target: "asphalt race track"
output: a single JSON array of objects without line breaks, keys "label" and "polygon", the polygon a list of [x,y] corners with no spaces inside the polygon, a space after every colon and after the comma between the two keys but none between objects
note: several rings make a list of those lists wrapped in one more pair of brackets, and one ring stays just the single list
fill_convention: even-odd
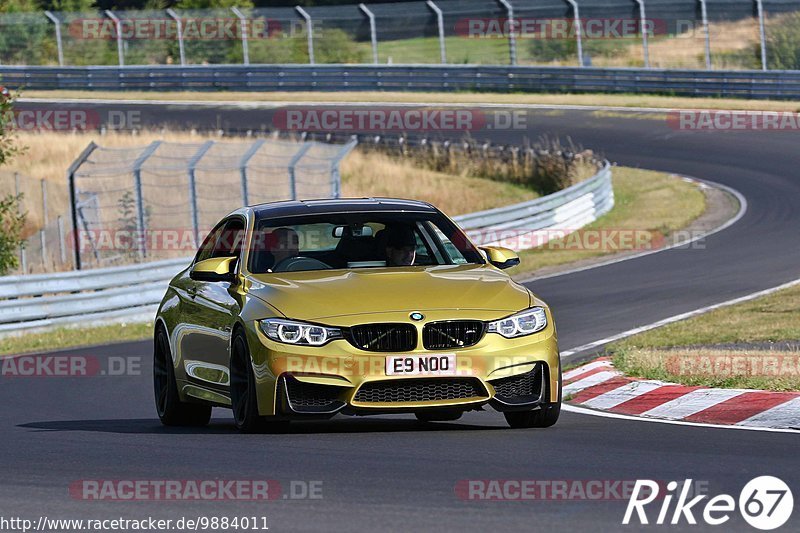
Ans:
[{"label": "asphalt race track", "polygon": [[[151,342],[138,342],[76,350],[70,353],[104,358],[109,356],[142,357],[141,375],[85,378],[4,378],[0,392],[2,438],[0,504],[4,516],[71,518],[172,518],[206,516],[265,516],[272,530],[496,530],[534,530],[555,527],[592,531],[619,530],[627,501],[463,501],[454,490],[460,480],[488,479],[585,480],[700,480],[712,495],[727,493],[737,498],[746,481],[761,475],[776,475],[795,488],[800,487],[800,459],[796,434],[695,427],[564,413],[556,426],[547,430],[508,430],[498,412],[471,413],[458,422],[421,425],[409,417],[345,418],[294,425],[287,435],[237,435],[227,412],[218,409],[208,430],[181,430],[161,428],[153,409],[150,373]],[[531,111],[526,132],[491,130],[474,136],[504,143],[549,133],[570,137],[620,164],[681,173],[725,184],[747,197],[748,210],[735,225],[704,240],[704,249],[675,249],[581,272],[531,282],[530,286],[554,308],[563,350],[675,315],[800,278],[800,155],[797,132],[680,132],[669,128],[663,117],[630,112],[598,113],[585,110]],[[281,498],[270,502],[146,502],[84,501],[69,494],[69,485],[83,479],[217,479],[277,479],[288,497],[291,481],[322,481],[322,499]],[[97,104],[98,109],[140,110],[144,126],[186,123],[202,129],[256,130],[269,121],[268,112],[215,107]],[[752,530],[736,512],[724,529]],[[701,530],[713,528],[682,523],[678,529]],[[48,104],[26,103],[21,106],[44,108]],[[650,531],[676,527],[650,525]],[[655,521],[657,506],[648,515]]]}]

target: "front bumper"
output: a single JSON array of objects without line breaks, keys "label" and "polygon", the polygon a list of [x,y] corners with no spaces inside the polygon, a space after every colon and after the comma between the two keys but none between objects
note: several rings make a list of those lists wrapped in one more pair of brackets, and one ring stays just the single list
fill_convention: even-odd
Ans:
[{"label": "front bumper", "polygon": [[[359,415],[393,413],[411,413],[423,410],[473,410],[488,405],[499,411],[530,410],[544,404],[557,402],[560,370],[557,339],[551,316],[548,326],[539,333],[514,339],[507,339],[489,332],[475,345],[457,350],[428,351],[420,347],[402,354],[389,354],[363,351],[344,340],[336,340],[323,347],[309,347],[288,345],[270,340],[255,326],[248,328],[248,339],[253,359],[260,414],[267,416],[326,418],[338,413]],[[385,364],[386,355],[454,354],[458,373],[446,376],[386,376]]]}]

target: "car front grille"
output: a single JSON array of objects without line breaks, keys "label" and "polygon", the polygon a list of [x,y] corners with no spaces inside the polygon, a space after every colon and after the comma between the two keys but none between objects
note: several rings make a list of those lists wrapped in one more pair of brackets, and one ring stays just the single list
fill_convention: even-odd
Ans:
[{"label": "car front grille", "polygon": [[367,324],[354,326],[349,329],[348,341],[361,350],[379,352],[401,352],[413,350],[417,343],[417,331],[414,325],[399,323],[386,323],[382,324]]},{"label": "car front grille", "polygon": [[484,326],[483,322],[474,320],[464,321],[446,321],[427,323],[423,329],[423,344],[426,350],[435,350],[461,348],[471,346],[477,343],[482,337],[484,333]]},{"label": "car front grille", "polygon": [[308,383],[302,382],[292,378],[286,378],[286,385],[290,403],[293,408],[322,407],[328,406],[337,401],[342,388],[340,387]]},{"label": "car front grille", "polygon": [[371,403],[395,403],[463,399],[488,396],[487,392],[479,380],[474,378],[448,378],[438,379],[421,378],[417,379],[403,379],[372,382],[366,383],[359,389],[354,398],[354,402]]},{"label": "car front grille", "polygon": [[536,400],[541,396],[543,381],[543,364],[539,363],[532,370],[524,374],[508,377],[490,381],[495,390],[496,396],[500,399],[507,402],[528,402]]}]

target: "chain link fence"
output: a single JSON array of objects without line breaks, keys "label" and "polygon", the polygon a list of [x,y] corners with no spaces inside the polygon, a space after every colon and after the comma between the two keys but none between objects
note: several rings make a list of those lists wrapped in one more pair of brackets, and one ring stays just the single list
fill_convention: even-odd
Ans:
[{"label": "chain link fence", "polygon": [[540,64],[720,69],[800,68],[792,62],[792,50],[782,50],[786,42],[800,42],[800,0],[421,0],[417,1],[333,6],[187,10],[13,13],[0,15],[0,63],[7,65],[292,64]]},{"label": "chain link fence", "polygon": [[182,257],[192,254],[202,239],[221,218],[240,206],[282,200],[339,197],[341,189],[340,162],[356,145],[356,139],[339,145],[313,141],[295,142],[270,138],[236,142],[177,143],[156,141],[147,146],[132,148],[107,148],[91,143],[71,167],[69,174],[70,195],[74,222],[70,232],[70,251],[78,268],[90,268]]}]

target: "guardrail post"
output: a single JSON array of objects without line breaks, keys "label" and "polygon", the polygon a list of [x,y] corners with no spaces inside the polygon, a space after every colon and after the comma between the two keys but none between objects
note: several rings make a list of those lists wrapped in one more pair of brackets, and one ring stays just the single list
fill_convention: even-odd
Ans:
[{"label": "guardrail post", "polygon": [[508,37],[510,60],[510,64],[513,66],[517,64],[516,47],[516,22],[514,18],[514,12],[513,7],[508,0],[497,0],[500,5],[505,8],[507,14],[508,30],[509,32]]},{"label": "guardrail post", "polygon": [[291,200],[297,200],[296,174],[296,166],[300,160],[311,147],[313,143],[311,142],[305,142],[291,159],[287,167],[289,180]]},{"label": "guardrail post", "polygon": [[110,10],[105,10],[105,13],[115,24],[117,35],[118,58],[118,62],[119,66],[125,66],[124,55],[124,45],[122,33],[122,27],[121,20]]},{"label": "guardrail post", "polygon": [[41,185],[42,197],[43,225],[47,225],[48,221],[48,205],[47,182],[44,178],[40,180]]},{"label": "guardrail post", "polygon": [[364,3],[359,4],[359,9],[368,17],[370,26],[371,43],[373,56],[373,63],[378,65],[377,39],[375,17],[373,13]]},{"label": "guardrail post", "polygon": [[242,157],[240,161],[240,169],[241,185],[243,204],[245,206],[249,205],[249,192],[248,183],[247,166],[249,162],[262,146],[266,142],[265,139],[257,139]]},{"label": "guardrail post", "polygon": [[192,226],[196,245],[199,241],[199,216],[197,202],[196,177],[195,176],[196,167],[202,158],[214,144],[214,141],[206,141],[188,162],[189,189],[191,206]]},{"label": "guardrail post", "polygon": [[648,35],[645,4],[644,0],[635,0],[639,7],[640,17],[640,30],[642,34],[642,41],[644,64],[644,68],[650,68],[649,56]]},{"label": "guardrail post", "polygon": [[582,45],[582,25],[579,12],[579,6],[576,0],[566,0],[572,6],[574,17],[574,23],[576,36],[577,52],[579,64],[581,67],[585,66]]},{"label": "guardrail post", "polygon": [[756,4],[759,21],[760,48],[761,64],[764,71],[768,70],[767,62],[766,43],[765,23],[764,18],[763,4],[762,0],[755,0]]},{"label": "guardrail post", "polygon": [[185,66],[185,55],[184,42],[182,30],[182,22],[179,16],[173,9],[169,8],[165,12],[176,22],[177,38],[179,46],[179,50],[180,60],[181,66]]},{"label": "guardrail post", "polygon": [[436,15],[437,19],[440,53],[440,61],[442,65],[447,63],[446,57],[445,36],[443,17],[443,11],[431,0],[427,0],[426,4]]},{"label": "guardrail post", "polygon": [[340,163],[343,158],[353,150],[358,143],[357,137],[353,136],[351,140],[341,148],[331,162],[331,180],[332,198],[340,198],[341,194],[341,184]]},{"label": "guardrail post", "polygon": [[61,25],[60,20],[53,15],[51,11],[45,11],[44,13],[47,18],[54,23],[57,46],[57,49],[59,66],[64,66],[63,49],[61,29]]},{"label": "guardrail post", "polygon": [[161,145],[162,141],[154,141],[144,150],[134,162],[133,167],[134,186],[135,190],[137,209],[137,248],[141,259],[145,258],[147,254],[145,233],[147,229],[146,222],[141,175],[141,168],[146,161],[156,150]]},{"label": "guardrail post", "polygon": [[70,166],[67,171],[68,184],[69,186],[71,223],[73,234],[74,262],[76,270],[81,270],[80,237],[78,227],[78,205],[77,191],[75,181],[75,174],[80,167],[98,146],[93,142],[91,142]]},{"label": "guardrail post", "polygon": [[313,25],[311,17],[301,6],[295,6],[295,10],[299,13],[306,23],[307,29],[307,43],[309,59],[309,64],[315,64],[314,52],[313,35]]},{"label": "guardrail post", "polygon": [[43,223],[39,233],[41,252],[41,262],[43,270],[47,270],[46,259],[47,252],[46,239],[46,227],[48,223],[48,218],[47,183],[45,179],[40,180],[42,195],[42,203]]},{"label": "guardrail post", "polygon": [[[231,9],[234,14],[239,18],[240,22],[241,39],[242,43],[243,53],[243,65],[250,65],[249,54],[249,48],[247,30],[247,23],[246,18],[239,9],[238,7],[232,7]],[[267,31],[269,30],[267,27]]]},{"label": "guardrail post", "polygon": [[705,62],[707,70],[712,70],[709,26],[707,12],[706,0],[698,0],[701,7],[701,16],[702,24],[705,40]]}]

